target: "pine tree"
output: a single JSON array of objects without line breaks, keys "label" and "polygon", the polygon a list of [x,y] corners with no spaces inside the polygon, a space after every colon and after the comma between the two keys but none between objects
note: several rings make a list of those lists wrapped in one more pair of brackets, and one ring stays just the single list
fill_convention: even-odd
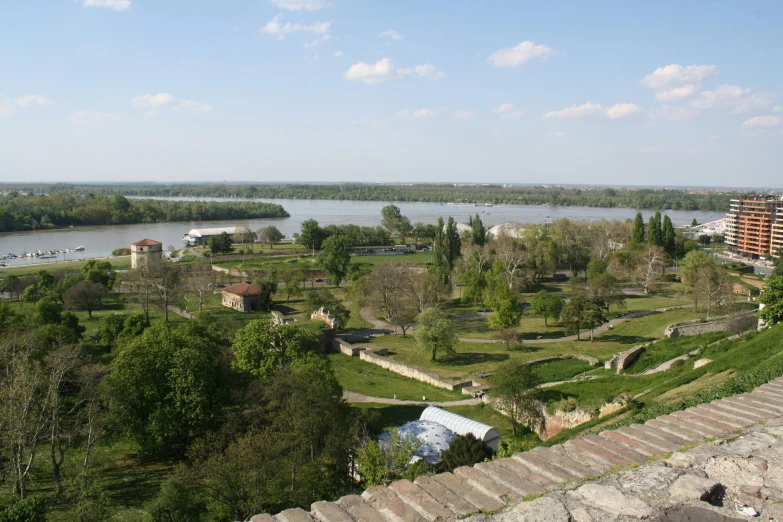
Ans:
[{"label": "pine tree", "polygon": [[670,256],[674,256],[676,248],[676,236],[675,231],[670,218],[666,215],[664,215],[662,229],[663,246],[665,250]]},{"label": "pine tree", "polygon": [[640,244],[644,242],[645,236],[645,230],[643,218],[641,212],[638,212],[635,218],[633,228],[632,241],[635,243]]},{"label": "pine tree", "polygon": [[652,245],[662,246],[663,242],[661,226],[661,217],[660,212],[656,212],[654,216],[650,218],[648,228],[648,243]]},{"label": "pine tree", "polygon": [[477,213],[474,218],[471,218],[470,223],[472,230],[471,237],[471,241],[474,245],[483,246],[486,242],[486,230],[484,224]]}]

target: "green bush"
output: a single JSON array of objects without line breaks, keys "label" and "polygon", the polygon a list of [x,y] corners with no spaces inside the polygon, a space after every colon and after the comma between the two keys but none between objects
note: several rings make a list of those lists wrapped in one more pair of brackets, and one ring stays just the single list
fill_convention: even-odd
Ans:
[{"label": "green bush", "polygon": [[46,518],[47,503],[42,497],[34,496],[19,501],[13,502],[0,511],[0,522],[44,522]]},{"label": "green bush", "polygon": [[112,251],[112,256],[126,256],[130,255],[130,248],[119,248]]}]

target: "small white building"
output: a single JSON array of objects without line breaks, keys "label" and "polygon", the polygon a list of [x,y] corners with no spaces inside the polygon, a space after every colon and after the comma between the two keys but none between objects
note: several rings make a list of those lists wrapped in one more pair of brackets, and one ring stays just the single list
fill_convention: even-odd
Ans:
[{"label": "small white building", "polygon": [[519,223],[510,222],[508,223],[504,223],[491,227],[487,232],[489,236],[495,239],[502,235],[516,239],[519,239],[522,235],[525,229],[523,225]]},{"label": "small white building", "polygon": [[189,245],[193,245],[206,244],[209,237],[221,235],[224,232],[231,236],[235,234],[237,230],[237,227],[222,227],[220,228],[209,228],[193,229],[183,236],[183,241]]}]

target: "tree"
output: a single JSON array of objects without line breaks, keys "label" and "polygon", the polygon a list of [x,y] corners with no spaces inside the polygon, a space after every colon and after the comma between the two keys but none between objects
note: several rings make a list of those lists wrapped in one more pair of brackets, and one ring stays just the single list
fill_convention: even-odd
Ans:
[{"label": "tree", "polygon": [[608,310],[609,306],[607,301],[604,297],[594,296],[586,299],[584,314],[584,323],[586,327],[590,329],[590,341],[593,342],[593,329],[598,326],[607,322],[608,318]]},{"label": "tree", "polygon": [[485,245],[487,237],[486,229],[483,223],[478,214],[476,214],[472,219],[470,224],[472,229],[470,236],[471,240],[471,244],[481,247]]},{"label": "tree", "polygon": [[224,231],[219,235],[209,237],[207,241],[208,248],[212,254],[228,253],[232,252],[232,240],[228,233]]},{"label": "tree", "polygon": [[776,255],[775,255],[773,271],[771,275],[774,276],[783,276],[783,247],[776,248]]},{"label": "tree", "polygon": [[[387,205],[381,209],[381,214],[382,218],[381,225],[385,228],[390,237],[399,231],[400,225],[403,221],[403,217],[399,208],[395,205]],[[404,238],[402,238],[403,242]]]},{"label": "tree", "polygon": [[251,241],[252,233],[249,227],[249,222],[242,220],[244,221],[238,221],[235,228],[235,231],[232,238],[233,242],[243,244]]},{"label": "tree", "polygon": [[621,287],[617,278],[612,273],[605,273],[588,281],[589,294],[593,297],[600,297],[606,300],[608,306],[614,304],[621,309],[625,309],[624,297]]},{"label": "tree", "polygon": [[543,421],[543,414],[539,407],[540,393],[537,387],[539,380],[532,366],[528,364],[510,363],[503,367],[494,378],[493,394],[496,398],[502,410],[509,415],[512,425],[512,433],[516,436],[518,424],[522,424],[534,431]]},{"label": "tree", "polygon": [[693,218],[691,225],[691,227],[693,227],[698,226],[698,222],[697,222],[696,218]]},{"label": "tree", "polygon": [[113,362],[111,373],[108,377],[113,412],[119,425],[136,445],[142,455],[161,456],[183,456],[188,445],[215,425],[227,396],[231,381],[221,349],[203,336],[159,323],[148,328],[119,352]]},{"label": "tree", "polygon": [[455,331],[453,322],[448,319],[442,311],[434,308],[429,308],[420,313],[416,319],[417,325],[414,334],[419,349],[423,352],[431,355],[431,361],[435,362],[438,353],[445,354],[453,354],[455,345],[458,340]]},{"label": "tree", "polygon": [[109,261],[88,260],[82,267],[81,270],[82,278],[87,282],[100,284],[110,291],[113,288],[117,275]]},{"label": "tree", "polygon": [[643,218],[641,212],[638,212],[635,217],[633,226],[632,235],[632,241],[637,244],[644,243],[645,237],[645,230]]},{"label": "tree", "polygon": [[335,319],[337,328],[343,328],[348,322],[350,318],[350,311],[328,290],[323,288],[321,289],[313,290],[307,293],[307,301],[308,309],[311,313],[322,308],[330,314]]},{"label": "tree", "polygon": [[450,297],[451,292],[451,288],[431,271],[423,270],[419,267],[411,266],[405,270],[406,279],[402,289],[404,295],[407,299],[412,309],[419,313],[428,308],[439,308],[443,307]]},{"label": "tree", "polygon": [[128,294],[128,302],[131,304],[136,304],[140,307],[146,321],[147,325],[151,324],[149,320],[150,310],[154,301],[155,291],[154,287],[155,283],[152,270],[148,264],[144,263],[126,273],[123,280],[123,288],[127,290]]},{"label": "tree", "polygon": [[318,350],[319,344],[314,333],[297,328],[291,325],[274,325],[270,320],[258,319],[250,322],[235,334],[232,343],[232,351],[234,355],[233,367],[255,378],[262,379],[268,377],[281,368],[287,367],[296,359],[304,358]]},{"label": "tree", "polygon": [[588,298],[581,296],[574,296],[568,301],[563,310],[561,318],[565,326],[566,333],[570,335],[577,334],[577,340],[580,340],[580,332],[585,322],[585,317],[587,312]]},{"label": "tree", "polygon": [[254,286],[259,289],[259,295],[257,301],[257,305],[260,310],[271,311],[273,304],[273,297],[277,291],[277,277],[275,271],[271,271],[263,278],[258,278],[253,281]]},{"label": "tree", "polygon": [[269,244],[271,250],[274,245],[280,243],[284,237],[277,227],[270,225],[271,226],[264,227],[257,230],[257,233],[259,242]]},{"label": "tree", "polygon": [[302,221],[300,234],[296,239],[296,243],[304,246],[309,249],[319,250],[327,234],[325,230],[320,227],[317,221],[313,219]]},{"label": "tree", "polygon": [[455,220],[450,216],[447,221],[444,239],[444,246],[445,260],[448,267],[449,273],[453,270],[457,260],[461,254],[461,240]]},{"label": "tree", "polygon": [[152,266],[152,273],[154,280],[151,285],[155,293],[157,304],[164,313],[164,321],[168,323],[169,317],[169,310],[180,297],[183,289],[182,280],[182,272],[179,267],[176,267],[169,264],[163,265]]},{"label": "tree", "polygon": [[714,268],[716,260],[700,250],[695,250],[688,252],[680,264],[680,278],[689,290],[691,294],[695,312],[698,308],[699,300],[702,295],[700,285],[707,276]]},{"label": "tree", "polygon": [[509,290],[518,289],[522,284],[521,282],[524,276],[524,268],[528,263],[529,257],[529,253],[517,239],[505,234],[506,233],[502,231],[492,245],[495,251],[496,262],[501,261],[504,269],[506,284]]},{"label": "tree", "polygon": [[502,260],[497,260],[493,266],[493,269],[487,273],[488,282],[484,300],[494,313],[488,319],[488,323],[490,327],[500,329],[505,329],[518,326],[522,313],[519,309],[519,299],[517,295],[509,289],[504,278],[505,269]]},{"label": "tree", "polygon": [[780,322],[783,317],[783,277],[779,276],[773,276],[768,278],[767,282],[758,299],[762,306],[758,313],[759,318],[763,320],[767,325],[771,326]]},{"label": "tree", "polygon": [[289,302],[291,297],[301,295],[302,291],[301,285],[304,283],[304,275],[301,270],[299,270],[292,268],[284,268],[278,272],[278,279],[284,283],[286,295],[286,302]]},{"label": "tree", "polygon": [[485,273],[491,266],[491,251],[489,247],[475,244],[463,245],[461,264],[458,267],[461,281],[464,286],[461,300],[475,304],[483,304],[484,296],[484,291],[486,287],[486,278]]},{"label": "tree", "polygon": [[326,270],[329,275],[329,282],[338,287],[348,272],[348,268],[351,262],[351,245],[343,235],[333,235],[326,239],[322,245],[323,251],[319,259],[320,265]]},{"label": "tree", "polygon": [[431,268],[439,274],[444,283],[450,284],[450,278],[449,267],[446,258],[445,226],[442,218],[439,217],[434,235],[432,247],[432,253],[433,259]]},{"label": "tree", "polygon": [[589,235],[589,224],[581,222],[574,222],[566,218],[562,218],[552,222],[551,227],[553,240],[557,246],[561,262],[568,264],[573,276],[584,269],[589,260],[588,241]]},{"label": "tree", "polygon": [[87,311],[90,319],[92,319],[92,312],[101,306],[104,290],[104,286],[98,283],[94,283],[83,281],[68,289],[64,295],[65,304],[67,308]]},{"label": "tree", "polygon": [[145,510],[149,513],[149,517],[152,522],[188,522],[200,520],[207,510],[206,502],[179,476],[175,476],[163,482],[157,496],[145,506]]},{"label": "tree", "polygon": [[674,257],[676,253],[676,233],[671,220],[668,215],[664,215],[662,227],[662,245],[667,254],[671,257]]},{"label": "tree", "polygon": [[184,274],[183,296],[186,301],[194,300],[199,312],[202,311],[204,305],[213,293],[216,280],[215,276],[216,272],[212,270],[211,263],[205,258],[201,257],[196,259],[187,269]]},{"label": "tree", "polygon": [[548,319],[558,320],[559,319],[564,306],[564,302],[562,298],[556,295],[550,293],[545,290],[537,292],[531,301],[531,310],[534,315],[545,318],[545,326],[548,326]]},{"label": "tree", "polygon": [[657,290],[660,286],[662,282],[665,269],[668,263],[668,258],[666,253],[662,247],[650,243],[644,247],[638,258],[636,268],[633,274],[635,281],[643,287],[646,294]]},{"label": "tree", "polygon": [[477,439],[471,432],[458,437],[452,441],[447,449],[441,454],[440,469],[443,472],[449,472],[461,466],[472,466],[476,464],[492,458],[494,451],[484,441]]},{"label": "tree", "polygon": [[652,245],[663,246],[663,238],[661,220],[661,216],[660,212],[656,212],[649,220],[648,233],[648,243]]},{"label": "tree", "polygon": [[21,307],[22,305],[22,294],[29,284],[17,275],[8,275],[0,283],[0,292],[4,292],[9,294],[11,298],[15,298]]},{"label": "tree", "polygon": [[403,437],[395,427],[381,442],[366,438],[356,452],[357,470],[363,480],[365,487],[384,486],[401,479],[413,480],[425,470],[427,466],[426,461],[419,461],[412,463],[413,458],[421,443],[416,437]]}]

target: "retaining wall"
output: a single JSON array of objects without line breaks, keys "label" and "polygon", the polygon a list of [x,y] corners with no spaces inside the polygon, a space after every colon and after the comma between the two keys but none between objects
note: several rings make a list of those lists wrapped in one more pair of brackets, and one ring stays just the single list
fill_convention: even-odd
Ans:
[{"label": "retaining wall", "polygon": [[435,374],[424,369],[393,360],[365,349],[359,352],[359,358],[365,361],[379,366],[393,372],[431,385],[437,387],[454,391],[459,390],[465,387],[474,385],[472,380],[457,383],[445,381],[441,379]]},{"label": "retaining wall", "polygon": [[[737,316],[731,317],[723,317],[714,319],[706,322],[696,321],[692,321],[681,323],[675,323],[671,324],[665,329],[664,334],[666,337],[675,338],[683,336],[692,336],[715,332],[725,331],[729,329],[732,322]],[[748,315],[755,312],[750,312],[745,314],[737,314],[740,315]]]},{"label": "retaining wall", "polygon": [[605,369],[615,369],[617,373],[621,373],[630,366],[639,355],[643,351],[653,343],[647,343],[649,344],[639,345],[634,347],[613,357],[605,363]]},{"label": "retaining wall", "polygon": [[565,354],[561,356],[554,356],[537,359],[529,362],[528,365],[534,365],[566,359],[579,359],[584,361],[593,366],[596,366],[600,364],[600,362],[597,358],[585,355],[579,354]]}]

